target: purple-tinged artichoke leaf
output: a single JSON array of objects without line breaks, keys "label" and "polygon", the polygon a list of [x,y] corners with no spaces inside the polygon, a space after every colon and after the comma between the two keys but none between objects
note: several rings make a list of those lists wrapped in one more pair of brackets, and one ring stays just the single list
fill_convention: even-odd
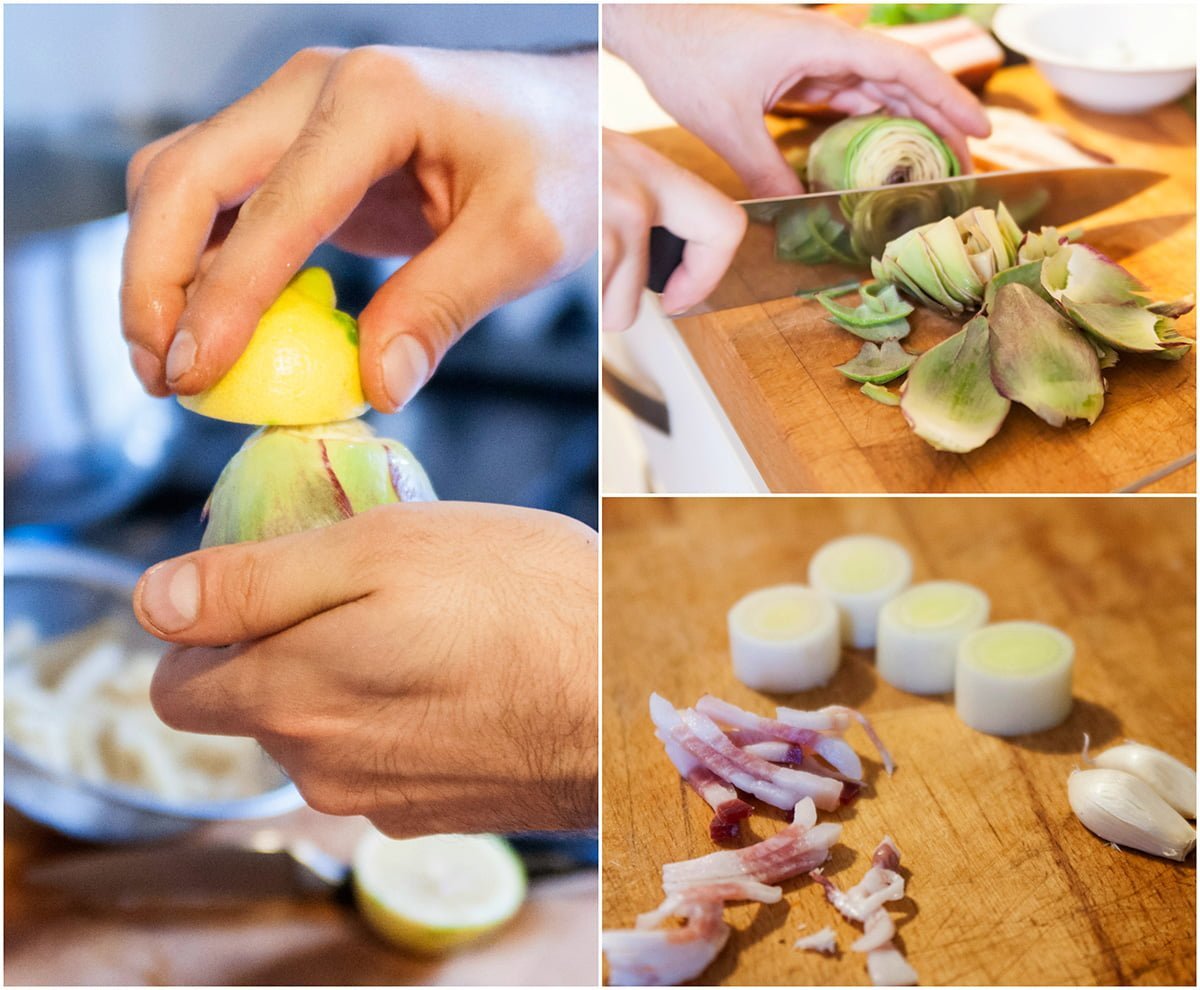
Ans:
[{"label": "purple-tinged artichoke leaf", "polygon": [[963,329],[922,355],[909,370],[908,377],[901,390],[900,409],[915,433],[936,449],[961,453],[977,449],[998,432],[1010,407],[1010,401],[996,390],[990,375],[988,320],[978,315],[966,324]]},{"label": "purple-tinged artichoke leaf", "polygon": [[1055,299],[1061,301],[1065,296],[1077,304],[1099,304],[1120,305],[1128,303],[1144,304],[1145,300],[1141,294],[1146,288],[1133,275],[1121,266],[1094,249],[1082,244],[1068,244],[1044,261],[1042,269],[1042,283],[1047,292]]},{"label": "purple-tinged artichoke leaf", "polygon": [[1195,294],[1189,294],[1177,300],[1152,302],[1147,308],[1153,313],[1172,319],[1176,319],[1192,311],[1195,307]]},{"label": "purple-tinged artichoke leaf", "polygon": [[904,374],[918,358],[904,350],[897,340],[889,339],[880,345],[870,342],[864,343],[858,355],[850,361],[835,368],[844,376],[856,382],[882,384],[893,380]]},{"label": "purple-tinged artichoke leaf", "polygon": [[1004,285],[1012,283],[1019,283],[1034,291],[1049,304],[1053,301],[1041,283],[1041,273],[1042,261],[1033,261],[1012,267],[1000,272],[990,280],[985,290],[983,306],[985,312],[990,312],[997,291]]},{"label": "purple-tinged artichoke leaf", "polygon": [[992,381],[1001,394],[1024,405],[1046,422],[1057,427],[1073,417],[1093,423],[1104,406],[1104,388],[1096,351],[1079,330],[1034,292],[1021,283],[1010,283],[998,289],[989,316]]},{"label": "purple-tinged artichoke leaf", "polygon": [[1118,350],[1137,353],[1152,353],[1163,350],[1163,342],[1158,333],[1159,323],[1171,322],[1135,304],[1118,305],[1103,303],[1081,303],[1064,296],[1061,301],[1066,312],[1075,323],[1092,335]]}]

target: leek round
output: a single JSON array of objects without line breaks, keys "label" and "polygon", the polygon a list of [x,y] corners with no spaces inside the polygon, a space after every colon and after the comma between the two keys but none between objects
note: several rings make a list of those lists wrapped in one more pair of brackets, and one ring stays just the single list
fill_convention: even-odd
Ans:
[{"label": "leek round", "polygon": [[734,674],[748,687],[767,692],[790,692],[808,690],[826,684],[836,671],[840,660],[839,623],[837,609],[826,597],[804,585],[788,584],[760,589],[741,598],[728,612],[728,627]]},{"label": "leek round", "polygon": [[933,581],[915,585],[885,604],[880,612],[876,652],[876,668],[882,678],[895,687],[914,694],[941,694],[953,691],[958,648],[964,637],[987,624],[991,604],[986,594],[972,585],[954,581]]},{"label": "leek round", "polygon": [[905,548],[893,540],[871,535],[856,535],[837,539],[822,546],[810,561],[808,572],[809,584],[835,603],[838,609],[843,643],[860,649],[874,647],[879,613],[885,603],[909,586],[912,574],[912,560]]},{"label": "leek round", "polygon": [[807,165],[808,184],[812,191],[867,189],[880,186],[940,179],[961,174],[960,163],[944,141],[926,125],[912,118],[869,115],[847,118],[833,125],[820,135],[811,147]]},{"label": "leek round", "polygon": [[1061,724],[1071,711],[1074,644],[1070,637],[1057,628],[1038,622],[1016,621],[988,625],[964,637],[959,646],[954,685],[956,710],[961,720],[977,731],[1000,736],[1010,736],[1043,731]]},{"label": "leek round", "polygon": [[223,469],[205,507],[207,523],[201,546],[205,547],[269,538],[332,524],[378,506],[400,502],[436,500],[436,496],[422,467],[404,445],[394,439],[379,437],[360,419],[335,423],[295,427],[265,427],[253,433]]}]

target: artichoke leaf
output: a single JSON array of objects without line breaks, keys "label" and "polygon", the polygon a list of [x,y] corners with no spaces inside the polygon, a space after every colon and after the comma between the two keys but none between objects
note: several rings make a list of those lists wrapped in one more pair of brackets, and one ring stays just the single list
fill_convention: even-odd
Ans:
[{"label": "artichoke leaf", "polygon": [[1068,419],[1076,418],[1094,422],[1104,405],[1104,387],[1096,350],[1072,323],[1025,285],[1013,281],[997,290],[988,318],[991,335],[992,380],[1001,394],[1024,405],[1050,425],[1059,427]]},{"label": "artichoke leaf", "polygon": [[1094,249],[1082,244],[1068,244],[1044,260],[1042,271],[1042,283],[1047,292],[1057,301],[1067,296],[1075,304],[1098,304],[1121,305],[1127,303],[1146,304],[1142,294],[1146,288],[1133,275],[1121,266]]},{"label": "artichoke leaf", "polygon": [[835,368],[844,376],[854,381],[862,383],[883,384],[899,377],[907,371],[917,359],[917,355],[910,354],[904,350],[896,339],[883,340],[881,345],[870,342],[864,343],[857,356],[853,359]]},{"label": "artichoke leaf", "polygon": [[920,356],[911,368],[901,390],[900,409],[915,433],[936,449],[961,453],[977,449],[998,432],[1010,407],[1010,401],[997,391],[991,379],[988,322],[982,315],[967,322],[963,329]]},{"label": "artichoke leaf", "polygon": [[1053,300],[1042,284],[1041,277],[1042,260],[1037,260],[1014,266],[998,273],[989,281],[985,291],[983,305],[985,311],[990,312],[997,291],[1004,285],[1011,283],[1019,283],[1032,290],[1048,303],[1052,304]]},{"label": "artichoke leaf", "polygon": [[[856,307],[848,307],[833,301],[831,293],[827,292],[818,293],[815,298],[827,311],[836,323],[852,332],[898,324],[904,324],[904,334],[908,334],[905,319],[914,309],[911,303],[901,299],[894,285],[886,283],[873,283],[877,288],[867,285],[860,289],[860,304]],[[875,335],[864,335],[864,339],[879,341],[895,334],[888,334],[883,337]]]},{"label": "artichoke leaf", "polygon": [[1162,301],[1151,303],[1147,308],[1152,313],[1173,319],[1178,318],[1192,311],[1195,307],[1195,294],[1189,294],[1179,299],[1171,301]]},{"label": "artichoke leaf", "polygon": [[900,396],[880,383],[867,382],[861,385],[860,391],[863,395],[884,405],[898,407],[901,401]]}]

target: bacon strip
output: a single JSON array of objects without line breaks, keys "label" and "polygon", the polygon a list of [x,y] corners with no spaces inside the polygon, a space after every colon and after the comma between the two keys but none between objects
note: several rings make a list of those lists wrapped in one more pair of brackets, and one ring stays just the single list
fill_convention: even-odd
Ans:
[{"label": "bacon strip", "polygon": [[[676,985],[699,976],[716,957],[729,939],[730,929],[722,914],[727,900],[751,900],[775,904],[783,894],[779,888],[746,881],[696,886],[670,894],[658,908],[639,916],[635,929],[605,931],[602,936],[602,949],[609,962],[609,984],[616,986],[655,986]],[[657,929],[653,928],[671,916],[683,918],[686,924],[681,928]]]},{"label": "bacon strip", "polygon": [[682,723],[672,728],[671,737],[717,775],[737,787],[778,808],[789,810],[805,797],[810,797],[821,810],[833,810],[839,806],[842,785],[837,781],[810,773],[779,766],[758,758],[735,746],[713,720],[689,708],[678,713]]},{"label": "bacon strip", "polygon": [[749,879],[768,884],[775,884],[794,876],[813,870],[828,858],[830,848],[840,837],[842,826],[834,823],[816,824],[816,807],[810,798],[797,803],[794,821],[774,836],[742,849],[718,851],[695,859],[666,864],[663,868],[663,887],[669,892],[692,886]]},{"label": "bacon strip", "polygon": [[808,712],[780,706],[776,711],[778,720],[801,728],[817,728],[822,730],[843,733],[853,720],[861,725],[879,754],[886,772],[890,775],[894,770],[894,761],[867,717],[856,710],[843,706],[829,706],[816,712]]},{"label": "bacon strip", "polygon": [[740,822],[751,814],[753,807],[740,798],[734,788],[702,764],[669,736],[670,728],[681,721],[668,701],[656,694],[652,694],[650,701],[651,716],[656,725],[656,735],[663,743],[666,754],[682,777],[709,805],[715,813],[710,825],[710,837],[716,842],[728,841],[740,835]]},{"label": "bacon strip", "polygon": [[866,954],[868,971],[874,985],[914,985],[917,981],[917,974],[892,943],[896,926],[886,909],[886,903],[904,898],[905,882],[897,872],[900,859],[900,852],[890,837],[885,836],[874,852],[871,866],[857,885],[842,893],[820,870],[811,871],[810,877],[823,887],[831,904],[846,918],[864,924],[864,934],[851,945],[851,950]]}]

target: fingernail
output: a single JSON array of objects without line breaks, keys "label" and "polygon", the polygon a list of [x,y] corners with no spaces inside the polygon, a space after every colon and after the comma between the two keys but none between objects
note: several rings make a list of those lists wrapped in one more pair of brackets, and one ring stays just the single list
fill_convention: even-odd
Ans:
[{"label": "fingernail", "polygon": [[190,370],[194,364],[197,350],[197,343],[195,337],[190,331],[185,329],[177,332],[167,354],[166,367],[166,376],[169,383],[174,384]]},{"label": "fingernail", "polygon": [[148,572],[141,596],[141,608],[153,625],[164,632],[171,633],[178,632],[192,625],[196,621],[199,611],[199,577],[197,565],[190,561],[178,562],[168,561],[153,568]]},{"label": "fingernail", "polygon": [[145,389],[152,390],[161,389],[163,369],[158,357],[142,345],[132,342],[129,346],[130,359],[135,374]]},{"label": "fingernail", "polygon": [[419,340],[408,334],[399,334],[387,345],[381,357],[381,369],[384,388],[395,409],[401,408],[410,401],[424,384],[430,372],[430,362],[425,348]]}]

